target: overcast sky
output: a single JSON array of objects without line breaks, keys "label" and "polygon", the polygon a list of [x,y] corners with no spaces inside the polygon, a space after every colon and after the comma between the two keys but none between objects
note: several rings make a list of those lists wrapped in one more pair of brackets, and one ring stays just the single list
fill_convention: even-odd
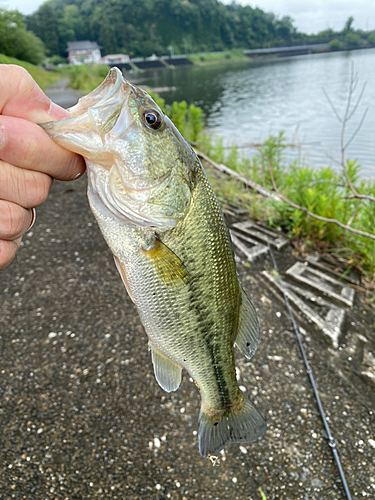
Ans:
[{"label": "overcast sky", "polygon": [[[308,33],[315,33],[329,27],[336,29],[341,29],[344,25],[348,17],[352,15],[355,19],[353,27],[367,30],[370,29],[375,29],[375,0],[257,0],[253,1],[247,0],[237,0],[237,2],[244,4],[249,4],[254,7],[257,6],[263,10],[267,11],[271,11],[280,16],[288,15],[295,20],[295,24],[299,30]],[[19,10],[25,14],[29,14],[36,10],[38,6],[42,4],[44,0],[0,0],[0,6]],[[225,0],[226,4],[232,0]]]}]

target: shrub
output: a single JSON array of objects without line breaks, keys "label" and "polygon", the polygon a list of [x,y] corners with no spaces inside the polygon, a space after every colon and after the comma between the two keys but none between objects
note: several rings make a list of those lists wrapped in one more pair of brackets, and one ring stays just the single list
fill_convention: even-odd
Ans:
[{"label": "shrub", "polygon": [[360,47],[364,42],[360,35],[351,32],[345,35],[345,43],[350,49],[350,47],[357,48],[355,47]]},{"label": "shrub", "polygon": [[339,49],[341,46],[341,44],[339,40],[338,39],[334,39],[329,42],[329,46],[330,50],[334,51]]}]

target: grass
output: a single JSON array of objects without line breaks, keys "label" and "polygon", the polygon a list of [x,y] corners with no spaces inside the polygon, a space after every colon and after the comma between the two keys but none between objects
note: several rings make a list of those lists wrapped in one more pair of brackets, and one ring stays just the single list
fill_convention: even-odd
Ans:
[{"label": "grass", "polygon": [[257,490],[260,496],[261,500],[267,500],[266,496],[263,491],[261,487],[260,486]]},{"label": "grass", "polygon": [[[364,200],[360,204],[353,198],[342,173],[337,173],[330,167],[318,169],[303,165],[297,161],[287,166],[284,158],[285,144],[282,132],[277,136],[271,136],[252,159],[242,156],[234,146],[228,153],[223,147],[222,139],[214,143],[206,138],[199,138],[199,148],[208,154],[216,163],[222,163],[272,191],[272,184],[269,171],[271,165],[277,186],[282,193],[297,205],[304,206],[311,212],[323,217],[336,219],[345,224],[355,215],[352,227],[371,234],[375,234],[375,204]],[[330,253],[350,267],[358,268],[370,281],[375,282],[375,241],[348,232],[333,224],[320,221],[306,216],[302,211],[294,209],[286,203],[273,201],[251,192],[240,183],[222,176],[218,177],[216,172],[208,169],[208,174],[220,201],[224,204],[228,202],[243,206],[248,209],[253,219],[266,221],[271,225],[282,229],[292,239],[299,241],[305,249],[317,250]],[[352,182],[359,193],[375,196],[375,182],[362,180],[359,175],[360,165],[355,161],[347,160],[347,168]]]},{"label": "grass", "polygon": [[85,94],[89,93],[99,85],[104,79],[108,75],[109,68],[107,65],[97,64],[90,65],[84,65],[68,67],[63,70],[65,74],[69,77],[70,81],[70,86],[74,89],[79,89]]},{"label": "grass", "polygon": [[239,49],[229,50],[220,52],[189,54],[187,57],[195,64],[199,66],[210,64],[221,64],[231,62],[248,62],[251,60],[243,54],[243,50]]},{"label": "grass", "polygon": [[31,75],[37,83],[42,89],[53,83],[62,79],[63,75],[57,72],[51,71],[47,71],[41,68],[30,63],[26,62],[0,54],[0,64],[14,64],[22,67],[26,69]]}]

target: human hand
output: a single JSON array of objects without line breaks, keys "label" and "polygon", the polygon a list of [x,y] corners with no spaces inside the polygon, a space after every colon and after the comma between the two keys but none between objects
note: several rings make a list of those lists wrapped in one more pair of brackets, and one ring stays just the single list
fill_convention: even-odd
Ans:
[{"label": "human hand", "polygon": [[58,146],[37,124],[44,122],[61,119],[69,115],[66,111],[49,100],[26,70],[18,66],[0,64],[0,270],[4,269],[13,260],[22,240],[22,236],[32,224],[33,213],[32,209],[43,203],[46,199],[54,178],[60,180],[72,180],[83,174],[85,167],[83,158]]}]

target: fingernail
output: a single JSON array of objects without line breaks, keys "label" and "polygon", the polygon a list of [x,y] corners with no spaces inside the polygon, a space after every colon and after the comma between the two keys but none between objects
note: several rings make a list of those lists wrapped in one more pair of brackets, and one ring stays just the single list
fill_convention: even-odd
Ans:
[{"label": "fingernail", "polygon": [[5,127],[4,125],[0,125],[0,147],[4,144],[5,140]]},{"label": "fingernail", "polygon": [[83,170],[83,172],[79,172],[75,177],[74,180],[75,180],[82,176],[84,172]]},{"label": "fingernail", "polygon": [[55,121],[65,118],[69,116],[69,114],[67,111],[51,101],[50,107],[48,113],[51,118]]}]

